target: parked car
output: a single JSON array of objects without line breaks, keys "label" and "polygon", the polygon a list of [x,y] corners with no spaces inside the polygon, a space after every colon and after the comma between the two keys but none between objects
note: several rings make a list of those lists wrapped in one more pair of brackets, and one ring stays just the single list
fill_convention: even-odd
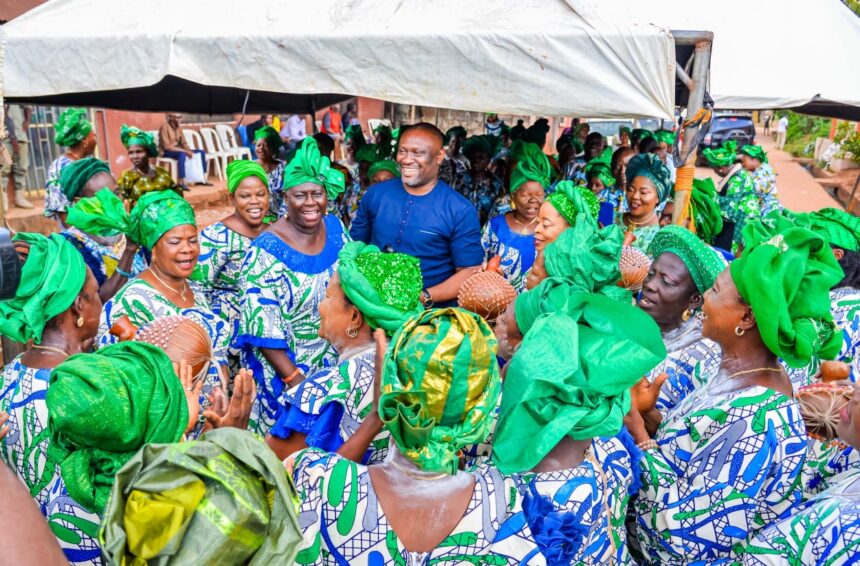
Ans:
[{"label": "parked car", "polygon": [[755,144],[755,127],[751,115],[738,113],[722,113],[714,116],[709,131],[705,136],[700,146],[701,149],[718,147],[728,140],[734,140],[737,144],[739,148],[747,144]]},{"label": "parked car", "polygon": [[587,122],[591,132],[598,132],[606,138],[609,145],[613,145],[617,142],[621,127],[627,127],[631,129],[635,128],[634,120],[630,119],[609,119],[605,120],[601,119],[589,119]]}]

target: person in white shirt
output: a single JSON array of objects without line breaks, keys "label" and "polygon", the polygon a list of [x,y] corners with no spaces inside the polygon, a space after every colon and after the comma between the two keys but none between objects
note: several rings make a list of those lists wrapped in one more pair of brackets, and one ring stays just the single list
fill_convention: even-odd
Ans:
[{"label": "person in white shirt", "polygon": [[305,120],[297,114],[290,115],[280,133],[281,137],[283,138],[288,149],[293,149],[299,145],[307,137]]},{"label": "person in white shirt", "polygon": [[782,150],[784,147],[786,140],[786,135],[787,129],[789,122],[787,115],[783,115],[779,120],[777,124],[776,133],[777,134],[776,141],[776,145],[777,149]]}]

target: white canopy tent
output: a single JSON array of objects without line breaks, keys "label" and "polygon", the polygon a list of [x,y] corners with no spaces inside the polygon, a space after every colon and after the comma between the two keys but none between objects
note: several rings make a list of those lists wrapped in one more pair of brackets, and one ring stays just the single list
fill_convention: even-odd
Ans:
[{"label": "white canopy tent", "polygon": [[519,0],[515,2],[444,0],[258,0],[241,4],[231,0],[149,0],[143,4],[126,0],[52,0],[0,28],[0,94],[10,99],[143,110],[178,110],[206,112],[255,111],[307,110],[347,96],[361,95],[402,103],[478,111],[554,116],[569,115],[596,117],[645,116],[672,118],[675,92],[675,45],[668,29],[619,17],[605,18],[590,10],[584,18],[577,9],[582,0]]},{"label": "white canopy tent", "polygon": [[829,115],[838,115],[840,108],[846,118],[860,119],[860,76],[857,59],[860,49],[860,19],[838,0],[723,0],[717,3],[706,0],[662,0],[651,2],[631,2],[627,0],[590,0],[579,6],[580,13],[586,14],[593,9],[603,14],[615,12],[626,18],[671,29],[706,29],[714,32],[709,91],[717,108],[743,109],[797,108]]}]

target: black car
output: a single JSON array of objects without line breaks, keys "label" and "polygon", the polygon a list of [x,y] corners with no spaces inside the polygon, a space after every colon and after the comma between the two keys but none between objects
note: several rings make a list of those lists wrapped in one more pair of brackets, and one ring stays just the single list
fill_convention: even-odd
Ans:
[{"label": "black car", "polygon": [[713,119],[709,131],[705,136],[701,145],[701,149],[720,147],[725,141],[734,140],[737,144],[738,148],[748,144],[754,144],[756,132],[751,116],[744,114],[718,114]]}]

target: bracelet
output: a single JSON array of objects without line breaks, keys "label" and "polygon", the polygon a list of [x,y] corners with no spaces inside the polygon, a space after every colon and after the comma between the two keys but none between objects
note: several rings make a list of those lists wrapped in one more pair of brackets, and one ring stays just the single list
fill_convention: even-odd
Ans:
[{"label": "bracelet", "polygon": [[433,301],[431,296],[428,290],[424,289],[421,293],[421,300],[422,304],[425,309],[429,309],[433,307]]},{"label": "bracelet", "polygon": [[649,440],[638,443],[637,442],[637,446],[640,450],[645,451],[658,448],[657,442],[653,440]]},{"label": "bracelet", "polygon": [[129,278],[129,279],[134,277],[135,276],[131,273],[123,270],[117,266],[115,269],[115,272],[124,277]]},{"label": "bracelet", "polygon": [[283,378],[283,383],[288,384],[293,380],[301,373],[301,369],[297,366],[296,368],[287,378]]}]

